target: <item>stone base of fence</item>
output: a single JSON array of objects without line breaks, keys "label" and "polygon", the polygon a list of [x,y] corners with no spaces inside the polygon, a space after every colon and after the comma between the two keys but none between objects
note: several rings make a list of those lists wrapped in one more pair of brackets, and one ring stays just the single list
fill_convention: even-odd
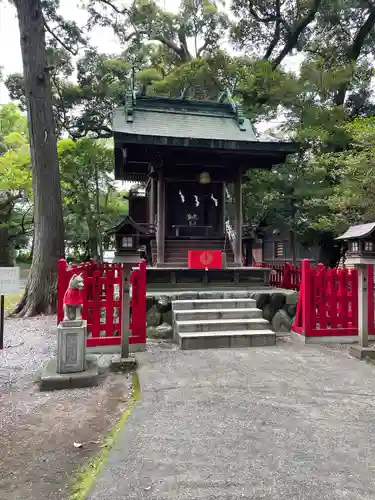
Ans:
[{"label": "stone base of fence", "polygon": [[[88,347],[86,348],[86,352],[92,354],[117,354],[121,353],[121,345],[109,345],[107,346],[100,346]],[[146,344],[141,343],[143,344],[130,344],[129,347],[129,352],[131,353],[142,352],[146,350]]]},{"label": "stone base of fence", "polygon": [[354,346],[351,346],[349,350],[349,355],[353,357],[361,360],[370,358],[371,359],[375,359],[375,348],[373,347],[365,347],[358,345]]},{"label": "stone base of fence", "polygon": [[[290,334],[292,339],[305,344],[351,344],[358,343],[359,338],[358,335],[348,335],[322,336],[318,336],[314,337],[308,336],[298,333],[292,331]],[[375,335],[369,335],[369,341],[375,341]]]}]

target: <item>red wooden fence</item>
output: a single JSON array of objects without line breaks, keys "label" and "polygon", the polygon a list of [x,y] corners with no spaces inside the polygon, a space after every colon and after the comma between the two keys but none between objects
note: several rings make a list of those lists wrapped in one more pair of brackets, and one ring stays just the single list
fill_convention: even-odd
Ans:
[{"label": "red wooden fence", "polygon": [[[87,347],[113,346],[121,344],[122,285],[123,268],[121,264],[97,263],[92,261],[69,267],[64,259],[60,259],[58,266],[58,309],[57,318],[58,322],[63,321],[63,298],[72,275],[82,273],[84,280],[84,296],[82,316],[87,322],[88,337],[87,342]],[[140,344],[146,342],[146,265],[143,260],[137,269],[133,271],[130,279],[132,292],[130,317],[131,317],[130,327],[129,344]]]},{"label": "red wooden fence", "polygon": [[374,265],[368,265],[368,322],[368,335],[375,335],[375,320],[374,315],[375,311],[374,288],[375,290],[374,275]]},{"label": "red wooden fence", "polygon": [[295,321],[292,326],[292,331],[309,336],[333,336],[358,335],[358,274],[356,269],[326,269],[321,263],[315,268],[311,268],[308,260],[304,260],[302,264],[302,276],[300,292]]},{"label": "red wooden fence", "polygon": [[272,270],[270,274],[269,281],[269,285],[273,287],[286,289],[299,290],[300,286],[301,276],[301,269],[293,266],[289,263],[281,264],[271,264],[264,263],[260,264],[255,264],[254,267],[270,268]]}]

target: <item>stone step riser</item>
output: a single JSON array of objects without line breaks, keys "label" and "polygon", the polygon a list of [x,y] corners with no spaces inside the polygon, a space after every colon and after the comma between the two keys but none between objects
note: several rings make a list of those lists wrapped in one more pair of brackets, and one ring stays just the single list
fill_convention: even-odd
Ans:
[{"label": "stone step riser", "polygon": [[[214,249],[199,249],[193,250],[195,249],[189,249],[185,247],[184,248],[172,249],[168,249],[165,251],[165,255],[176,255],[174,254],[184,255],[188,256],[188,252],[189,250],[205,252],[206,251],[208,252]],[[224,253],[227,255],[233,255],[233,253],[231,252],[222,252],[224,255]]]},{"label": "stone step riser", "polygon": [[[188,257],[184,255],[174,254],[170,254],[172,255],[165,255],[164,257],[164,261],[167,262],[168,261],[188,262]],[[229,258],[227,255],[226,262],[229,262],[234,263],[234,257],[229,256]]]},{"label": "stone step riser", "polygon": [[[186,250],[178,250],[180,251],[172,252],[165,252],[164,258],[166,259],[169,258],[175,258],[188,260],[188,255]],[[226,253],[226,258],[230,260],[232,260],[234,259],[233,254],[234,253]],[[152,253],[155,255],[157,255],[156,251]]]},{"label": "stone step riser", "polygon": [[177,334],[177,341],[181,349],[186,350],[217,348],[236,348],[255,347],[274,346],[276,343],[276,335],[271,332],[261,335],[257,334],[241,335],[209,336],[201,335],[181,336]]},{"label": "stone step riser", "polygon": [[188,242],[184,242],[180,244],[167,244],[164,249],[176,249],[180,248],[189,249],[195,249],[200,250],[211,249],[224,250],[224,245],[220,243],[211,242],[209,243],[194,243],[192,244]]},{"label": "stone step riser", "polygon": [[[166,252],[164,256],[165,261],[167,259],[175,258],[188,260],[188,255],[187,251],[179,251],[175,252]],[[228,254],[228,252],[225,256],[226,259],[234,259],[233,254]],[[224,259],[224,254],[223,257]]]},{"label": "stone step riser", "polygon": [[254,319],[262,317],[262,311],[255,309],[247,309],[246,311],[233,309],[229,310],[218,310],[214,311],[201,309],[203,310],[181,311],[174,311],[174,319],[177,321],[189,321],[210,320],[214,320],[247,319]]},{"label": "stone step riser", "polygon": [[204,301],[221,300],[234,299],[238,300],[245,299],[250,299],[254,292],[245,290],[214,290],[210,291],[208,290],[206,291],[188,291],[179,293],[178,297],[178,301],[182,300],[183,301],[187,300],[190,301]]},{"label": "stone step riser", "polygon": [[[185,245],[167,246],[165,247],[165,251],[175,251],[182,250],[186,251],[186,252],[190,250],[203,251],[215,250],[220,251],[224,251],[224,247],[216,245],[207,245],[203,246],[197,245],[193,245],[183,244]],[[225,251],[230,251],[227,247]]]},{"label": "stone step riser", "polygon": [[175,327],[176,333],[210,332],[227,331],[227,332],[234,331],[243,330],[241,331],[250,330],[268,330],[270,326],[268,322],[259,320],[235,322],[231,320],[226,321],[224,320],[218,320],[211,323],[205,323],[197,321],[192,322],[187,324],[179,321],[175,322]]},{"label": "stone step riser", "polygon": [[193,309],[197,310],[212,309],[234,309],[238,308],[242,309],[247,308],[255,308],[255,300],[250,299],[238,300],[227,300],[224,299],[216,301],[202,300],[180,301],[172,301],[172,309],[175,311],[191,310]]},{"label": "stone step riser", "polygon": [[223,239],[183,239],[185,240],[179,239],[167,239],[166,241],[166,245],[202,245],[202,246],[209,245],[220,245],[224,246],[225,240]]}]

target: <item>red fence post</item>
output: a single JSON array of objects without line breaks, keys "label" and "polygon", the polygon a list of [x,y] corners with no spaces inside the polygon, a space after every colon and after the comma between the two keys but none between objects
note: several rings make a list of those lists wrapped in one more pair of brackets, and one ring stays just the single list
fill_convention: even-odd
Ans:
[{"label": "red fence post", "polygon": [[[314,283],[312,273],[313,270],[310,267],[309,261],[306,259],[302,261],[301,274],[302,272],[300,291],[296,314],[296,319],[292,326],[292,329],[297,332],[306,336],[310,336],[312,332],[312,320],[313,310],[315,307],[315,302],[313,299],[313,289]],[[315,313],[314,317],[316,317]]]},{"label": "red fence post", "polygon": [[292,267],[290,263],[285,263],[283,267],[283,272],[280,287],[286,289],[290,289],[292,288],[291,275],[292,271]]},{"label": "red fence post", "polygon": [[130,304],[131,306],[131,320],[130,324],[131,334],[129,341],[130,344],[142,344],[146,343],[146,261],[142,260],[139,265],[138,269],[134,270],[131,275],[130,280],[132,287],[132,295]]},{"label": "red fence post", "polygon": [[[358,269],[351,269],[349,272],[351,287],[351,292],[350,297],[351,295],[351,327],[357,330],[356,334],[359,335],[358,328],[358,322],[359,324],[358,317]],[[373,272],[373,266],[369,266],[372,268]],[[369,334],[370,332],[372,330],[369,330]]]},{"label": "red fence post", "polygon": [[147,314],[146,305],[146,260],[142,260],[139,266],[140,273],[139,294],[139,310],[140,318],[139,327],[140,343],[146,343],[146,312]]},{"label": "red fence post", "polygon": [[374,265],[371,264],[367,266],[368,290],[368,331],[369,335],[373,335],[375,332],[374,309],[375,306],[374,301]]},{"label": "red fence post", "polygon": [[131,314],[130,319],[129,329],[130,329],[129,343],[132,343],[133,341],[132,337],[136,337],[138,334],[138,319],[139,317],[137,308],[138,300],[138,278],[139,268],[132,270],[130,277],[131,292],[130,307]]}]

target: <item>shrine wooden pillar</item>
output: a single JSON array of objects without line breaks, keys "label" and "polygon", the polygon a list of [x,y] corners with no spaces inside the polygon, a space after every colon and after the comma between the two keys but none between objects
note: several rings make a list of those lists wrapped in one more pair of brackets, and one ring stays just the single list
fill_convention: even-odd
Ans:
[{"label": "shrine wooden pillar", "polygon": [[154,178],[152,177],[150,181],[149,202],[149,224],[155,224],[155,210],[156,186],[156,182]]},{"label": "shrine wooden pillar", "polygon": [[226,234],[226,220],[227,216],[226,211],[226,184],[224,181],[222,184],[222,231],[225,236]]},{"label": "shrine wooden pillar", "polygon": [[157,244],[157,265],[164,263],[165,233],[165,183],[163,170],[162,169],[158,171],[157,192],[157,232],[156,236]]},{"label": "shrine wooden pillar", "polygon": [[243,266],[242,250],[242,172],[241,168],[238,172],[234,185],[235,216],[235,226],[234,228],[236,236],[235,240],[234,259],[234,264],[238,266]]}]

